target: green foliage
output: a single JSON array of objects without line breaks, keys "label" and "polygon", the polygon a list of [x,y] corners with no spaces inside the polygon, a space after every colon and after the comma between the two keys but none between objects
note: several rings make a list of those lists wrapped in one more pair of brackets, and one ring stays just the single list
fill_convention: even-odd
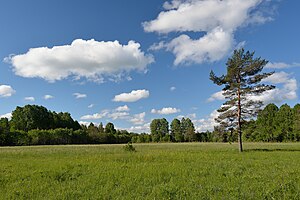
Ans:
[{"label": "green foliage", "polygon": [[123,150],[123,145],[67,145],[55,146],[5,147],[0,149],[0,199],[131,199],[299,199],[300,191],[300,150],[300,143],[245,143],[245,151],[243,155],[239,154],[234,145],[218,143],[175,143],[165,143],[161,144],[137,144],[138,153],[129,153]]},{"label": "green foliage", "polygon": [[160,119],[156,119],[152,120],[151,124],[150,125],[150,129],[152,137],[152,141],[154,142],[158,142],[163,140],[164,137],[169,134],[169,128],[168,121],[164,118]]},{"label": "green foliage", "polygon": [[27,105],[23,107],[16,107],[16,108],[12,113],[12,118],[10,122],[11,126],[13,130],[20,130],[27,131],[35,129],[41,129],[43,130],[59,128],[67,128],[76,130],[81,129],[81,128],[78,122],[73,120],[70,114],[68,113],[63,113],[61,112],[57,114],[56,112],[52,112],[48,110],[44,107],[43,106],[31,105]]},{"label": "green foliage", "polygon": [[176,118],[171,122],[170,129],[171,127],[171,133],[172,139],[173,137],[175,141],[178,142],[183,142],[184,140],[183,131],[182,133],[181,125],[180,121]]},{"label": "green foliage", "polygon": [[292,108],[286,104],[282,105],[279,109],[275,104],[269,104],[259,113],[256,121],[253,121],[244,125],[245,137],[246,141],[257,141],[272,142],[295,141],[300,141],[299,126],[300,122],[299,111],[300,108],[298,104]]}]

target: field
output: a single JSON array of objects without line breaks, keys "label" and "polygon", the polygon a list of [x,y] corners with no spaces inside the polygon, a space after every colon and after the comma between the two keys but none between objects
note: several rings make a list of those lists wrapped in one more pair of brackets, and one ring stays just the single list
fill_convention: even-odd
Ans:
[{"label": "field", "polygon": [[0,147],[0,199],[300,199],[300,143],[284,143],[280,144],[264,143],[245,143],[245,153],[239,153],[237,144],[205,143],[183,143],[179,144],[134,144],[137,152],[125,152],[122,145],[42,146],[20,147]]}]

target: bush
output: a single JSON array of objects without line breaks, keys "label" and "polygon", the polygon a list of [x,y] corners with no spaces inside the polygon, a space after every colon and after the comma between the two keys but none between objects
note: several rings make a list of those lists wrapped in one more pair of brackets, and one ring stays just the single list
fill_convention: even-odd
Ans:
[{"label": "bush", "polygon": [[123,147],[125,151],[132,152],[136,152],[136,150],[134,146],[133,146],[131,142],[129,142]]}]

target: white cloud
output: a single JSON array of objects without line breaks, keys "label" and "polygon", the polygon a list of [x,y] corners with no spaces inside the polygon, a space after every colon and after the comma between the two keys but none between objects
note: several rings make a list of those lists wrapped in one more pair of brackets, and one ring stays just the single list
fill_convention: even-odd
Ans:
[{"label": "white cloud", "polygon": [[170,86],[170,91],[175,91],[176,89],[176,87],[172,86],[171,88]]},{"label": "white cloud", "polygon": [[74,95],[76,99],[85,98],[88,96],[86,94],[78,93],[73,93],[73,97]]},{"label": "white cloud", "polygon": [[297,80],[289,74],[285,72],[277,72],[279,73],[275,73],[272,75],[263,80],[263,82],[268,82],[272,84],[282,84],[282,87],[277,86],[275,89],[264,92],[262,95],[256,96],[255,96],[250,97],[254,100],[260,100],[264,102],[266,104],[273,102],[278,103],[280,103],[286,100],[293,100],[297,99],[297,91],[298,87],[297,84]]},{"label": "white cloud", "polygon": [[113,100],[113,101],[118,102],[134,102],[139,100],[143,98],[148,98],[150,93],[149,92],[149,91],[144,89],[142,90],[133,90],[129,93],[123,93],[115,96]]},{"label": "white cloud", "polygon": [[93,108],[94,106],[94,104],[90,104],[89,106],[88,104],[88,108]]},{"label": "white cloud", "polygon": [[7,114],[0,115],[0,118],[8,118],[6,119],[10,120],[12,116],[12,113],[5,113]]},{"label": "white cloud", "polygon": [[145,123],[145,119],[144,119],[146,114],[145,112],[141,112],[143,113],[135,114],[134,115],[129,121],[133,123],[134,124],[138,125],[143,124]]},{"label": "white cloud", "polygon": [[27,101],[35,101],[35,98],[33,97],[25,97],[24,100]]},{"label": "white cloud", "polygon": [[82,120],[94,120],[103,118],[107,116],[108,116],[109,112],[107,110],[103,110],[101,113],[97,113],[90,115],[85,115],[79,118]]},{"label": "white cloud", "polygon": [[127,112],[113,112],[109,114],[108,117],[114,120],[119,119],[127,119],[129,117],[129,113]]},{"label": "white cloud", "polygon": [[223,91],[218,91],[220,92],[217,92],[211,95],[207,100],[207,102],[211,102],[217,100],[224,100],[225,98],[223,94]]},{"label": "white cloud", "polygon": [[197,39],[191,39],[188,35],[183,34],[168,42],[162,41],[151,46],[149,50],[156,50],[165,48],[176,56],[174,63],[175,65],[187,63],[199,63],[216,61],[221,59],[229,53],[235,45],[234,35],[236,30],[241,27],[244,27],[250,24],[261,24],[273,19],[263,13],[263,11],[259,9],[260,3],[268,1],[258,0],[200,0],[174,0],[169,2],[165,2],[164,5],[165,10],[160,13],[157,18],[151,21],[143,23],[144,30],[147,32],[156,32],[160,34],[167,34],[173,32],[197,32],[204,35]]},{"label": "white cloud", "polygon": [[7,85],[0,85],[0,97],[9,97],[16,93],[16,92],[11,86]]},{"label": "white cloud", "polygon": [[43,97],[45,100],[52,99],[55,97],[51,95],[44,95],[44,97]]},{"label": "white cloud", "polygon": [[194,63],[213,62],[221,59],[229,53],[233,46],[233,37],[232,33],[224,31],[222,28],[218,27],[197,40],[192,40],[189,36],[184,34],[172,40],[167,46],[167,50],[171,51],[176,57],[174,63],[176,65],[185,63],[189,64],[190,63]]},{"label": "white cloud", "polygon": [[126,130],[130,131],[129,132],[144,133],[150,133],[150,123],[145,123],[145,124],[137,126],[133,126]]},{"label": "white cloud", "polygon": [[120,106],[115,109],[116,111],[120,112],[125,111],[129,111],[130,110],[128,106],[126,105],[122,106]]},{"label": "white cloud", "polygon": [[215,118],[217,118],[219,114],[217,111],[218,110],[214,110],[209,116],[206,117],[208,118],[204,118],[197,120],[192,120],[195,126],[196,131],[201,132],[208,131],[206,130],[212,131],[214,128],[214,126],[218,126],[219,125],[216,121],[215,123]]},{"label": "white cloud", "polygon": [[180,109],[169,107],[165,107],[167,108],[163,108],[159,110],[153,109],[152,108],[151,113],[158,114],[166,115],[170,114],[174,114],[180,112]]},{"label": "white cloud", "polygon": [[300,63],[297,63],[295,62],[291,64],[289,64],[282,62],[273,62],[275,63],[269,62],[265,67],[265,68],[276,69],[281,69],[295,67],[300,67]]},{"label": "white cloud", "polygon": [[130,40],[127,45],[123,45],[116,41],[102,41],[75,39],[70,45],[56,46],[52,48],[44,47],[32,48],[24,54],[10,56],[5,58],[4,61],[11,63],[15,74],[23,77],[32,78],[36,77],[44,79],[50,82],[54,82],[60,80],[70,77],[74,77],[78,79],[83,77],[93,81],[103,82],[105,77],[107,77],[111,80],[115,81],[125,76],[132,71],[147,72],[147,65],[155,61],[154,60],[152,55],[145,55],[145,53],[140,50],[140,44]]},{"label": "white cloud", "polygon": [[182,118],[186,118],[195,119],[197,117],[196,114],[197,113],[190,113],[192,114],[184,115],[180,115],[176,117],[177,119],[181,120]]}]

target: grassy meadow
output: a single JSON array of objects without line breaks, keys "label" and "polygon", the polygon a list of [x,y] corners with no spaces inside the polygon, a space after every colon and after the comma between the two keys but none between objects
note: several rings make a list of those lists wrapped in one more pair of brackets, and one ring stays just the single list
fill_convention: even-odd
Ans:
[{"label": "grassy meadow", "polygon": [[80,145],[9,147],[0,147],[0,199],[300,199],[300,143],[244,143],[245,153],[239,153],[237,144],[209,143],[186,143],[170,144],[134,144],[136,152],[124,152],[124,145]]}]

